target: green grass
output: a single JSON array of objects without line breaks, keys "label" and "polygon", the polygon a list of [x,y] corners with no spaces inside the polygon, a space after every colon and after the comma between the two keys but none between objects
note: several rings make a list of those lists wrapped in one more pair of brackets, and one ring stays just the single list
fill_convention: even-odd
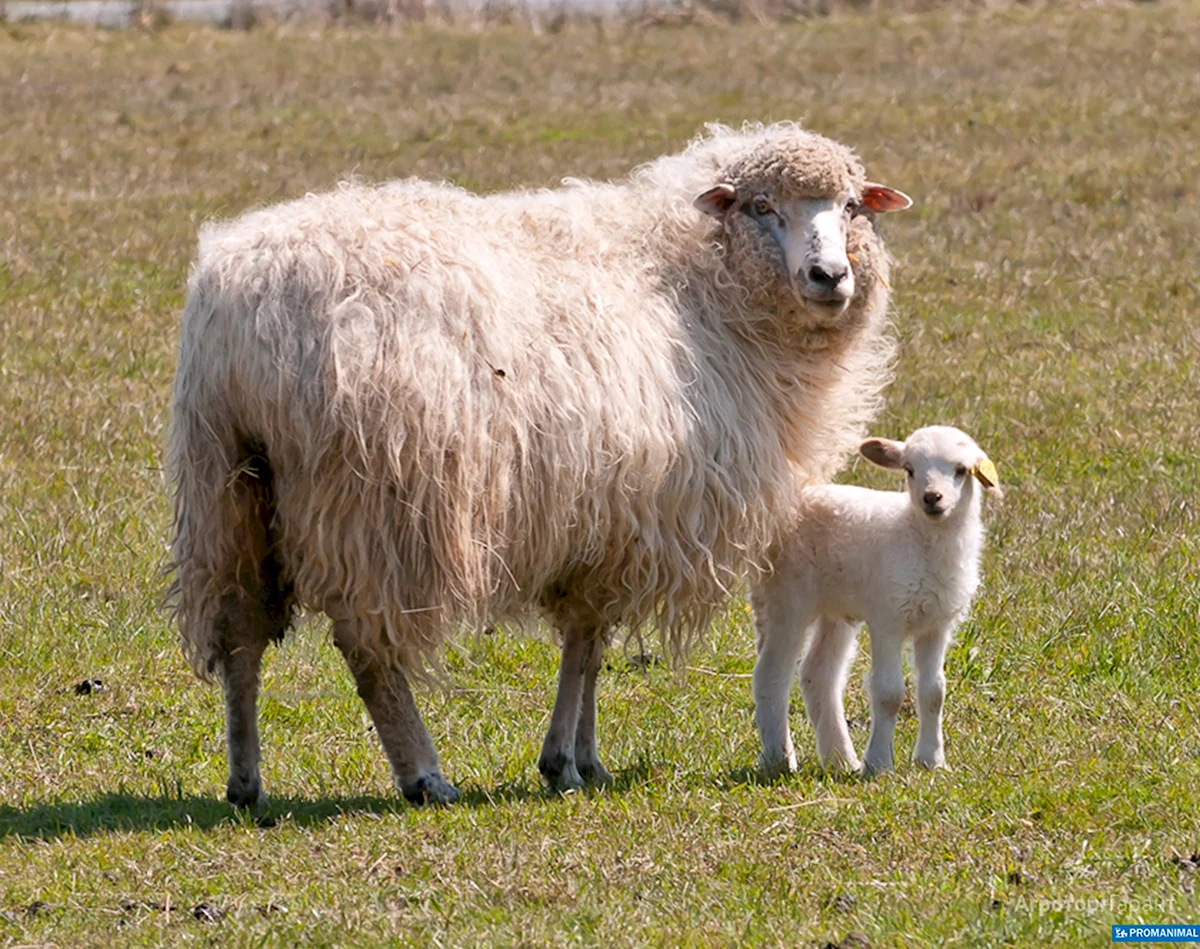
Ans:
[{"label": "green grass", "polygon": [[[824,945],[858,932],[869,946],[1107,946],[1113,921],[1200,921],[1195,870],[1172,859],[1200,850],[1200,514],[1200,256],[1200,88],[1194,63],[1200,6],[1191,1],[1131,7],[843,15],[796,25],[630,31],[576,24],[559,33],[283,29],[232,33],[175,27],[151,35],[0,26],[0,945],[223,945]],[[193,681],[158,602],[169,511],[160,467],[179,309],[197,227],[205,219],[330,186],[341,177],[443,176],[480,189],[550,184],[565,175],[609,176],[684,142],[705,120],[791,117],[858,147],[874,177],[913,194],[917,208],[886,219],[902,357],[879,433],[900,436],[922,422],[950,422],[971,431],[999,464],[1008,498],[990,508],[984,591],[948,658],[948,772],[925,775],[906,764],[916,726],[909,709],[898,731],[899,773],[869,783],[821,775],[798,701],[793,716],[802,772],[772,785],[757,783],[750,683],[754,643],[745,604],[735,602],[683,678],[658,665],[639,671],[615,648],[601,681],[601,748],[618,779],[614,788],[556,799],[540,790],[534,764],[553,695],[556,655],[545,638],[469,637],[447,657],[448,687],[419,697],[446,765],[466,799],[453,809],[417,811],[399,801],[348,675],[315,619],[268,659],[262,706],[266,780],[277,826],[259,828],[224,806],[220,694]],[[857,744],[866,740],[860,659],[847,696]],[[892,482],[858,465],[847,476],[881,486]],[[104,690],[76,696],[82,679],[102,678]]]}]

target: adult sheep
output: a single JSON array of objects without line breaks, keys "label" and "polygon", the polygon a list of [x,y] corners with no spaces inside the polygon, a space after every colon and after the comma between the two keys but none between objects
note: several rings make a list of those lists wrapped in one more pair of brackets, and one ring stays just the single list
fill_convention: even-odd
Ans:
[{"label": "adult sheep", "polygon": [[477,196],[447,185],[411,180],[374,187],[352,184],[204,228],[183,317],[168,461],[175,492],[174,603],[185,653],[199,676],[220,677],[225,691],[231,803],[251,806],[262,799],[255,697],[266,643],[283,636],[297,606],[326,612],[404,795],[414,801],[451,802],[458,793],[445,779],[407,683],[457,627],[543,616],[558,630],[563,650],[557,697],[538,766],[549,785],[562,789],[608,778],[596,750],[595,686],[603,646],[612,628],[655,624],[675,655],[697,638],[737,577],[760,566],[777,529],[787,524],[798,480],[825,478],[854,449],[887,381],[892,348],[886,329],[887,257],[868,215],[909,205],[903,194],[870,182],[849,149],[789,123],[732,130],[714,125],[681,154],[653,161],[616,184],[570,181],[557,190]]}]

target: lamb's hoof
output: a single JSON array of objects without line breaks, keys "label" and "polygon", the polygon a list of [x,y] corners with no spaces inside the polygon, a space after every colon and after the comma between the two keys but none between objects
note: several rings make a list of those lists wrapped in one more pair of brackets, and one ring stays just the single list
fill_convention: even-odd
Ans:
[{"label": "lamb's hoof", "polygon": [[577,762],[577,771],[583,782],[591,786],[610,785],[614,780],[613,775],[604,767],[602,763],[597,760],[592,762]]},{"label": "lamb's hoof", "polygon": [[574,761],[564,753],[559,752],[549,755],[544,755],[539,759],[538,766],[539,772],[549,788],[560,793],[579,789],[584,786],[584,782]]},{"label": "lamb's hoof", "polygon": [[938,754],[930,756],[918,756],[914,755],[914,763],[919,767],[925,770],[947,769],[943,755]]},{"label": "lamb's hoof", "polygon": [[822,762],[822,766],[827,772],[835,774],[854,774],[862,772],[863,765],[856,756],[846,757],[839,753],[833,752]]},{"label": "lamb's hoof", "polygon": [[459,799],[460,793],[456,788],[444,779],[440,773],[435,771],[421,776],[411,783],[401,787],[401,793],[411,803],[418,806],[451,804]]},{"label": "lamb's hoof", "polygon": [[267,804],[267,799],[262,791],[260,778],[256,777],[249,779],[230,775],[227,785],[227,800],[229,804],[240,809],[254,809],[261,812]]},{"label": "lamb's hoof", "polygon": [[797,764],[793,756],[782,756],[768,755],[764,752],[758,758],[758,769],[763,779],[770,781],[789,775],[797,771]]}]

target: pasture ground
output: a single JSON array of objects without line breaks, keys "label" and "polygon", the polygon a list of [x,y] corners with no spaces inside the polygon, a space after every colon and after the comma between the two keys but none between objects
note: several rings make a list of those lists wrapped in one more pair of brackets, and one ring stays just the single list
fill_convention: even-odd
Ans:
[{"label": "pasture ground", "polygon": [[[149,34],[0,26],[0,945],[471,945],[1106,946],[1112,922],[1200,922],[1194,854],[1200,847],[1200,583],[1200,268],[1200,75],[1195,67],[1200,4],[1185,2],[1069,9],[847,14],[793,25],[627,30],[582,23],[557,33],[283,28],[242,33],[175,27]],[[916,728],[909,708],[898,732],[899,773],[869,783],[821,775],[798,700],[792,714],[803,770],[778,784],[757,783],[750,683],[754,642],[745,603],[736,601],[684,678],[613,648],[601,683],[602,745],[616,786],[557,799],[540,790],[534,764],[554,685],[556,653],[546,640],[502,634],[466,641],[447,657],[449,688],[419,697],[462,802],[449,810],[414,810],[398,800],[350,679],[316,620],[268,658],[262,715],[273,828],[233,816],[225,804],[220,693],[193,681],[158,602],[169,511],[160,467],[179,311],[197,226],[205,219],[330,186],[341,177],[446,176],[475,189],[551,184],[566,174],[608,177],[687,140],[704,121],[794,117],[859,149],[874,177],[912,193],[918,206],[883,223],[894,256],[899,372],[877,432],[900,436],[921,423],[946,420],[970,430],[998,462],[1009,496],[990,508],[985,590],[948,658],[948,772],[922,774],[907,763]],[[860,749],[866,733],[860,658],[847,698]],[[892,484],[860,463],[847,478]],[[76,694],[83,679],[102,679],[103,689]]]}]

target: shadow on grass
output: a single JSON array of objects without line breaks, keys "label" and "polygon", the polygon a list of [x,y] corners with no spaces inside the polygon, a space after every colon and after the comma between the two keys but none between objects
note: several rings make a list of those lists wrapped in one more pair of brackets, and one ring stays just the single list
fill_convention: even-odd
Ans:
[{"label": "shadow on grass", "polygon": [[860,786],[865,782],[857,771],[851,772],[825,771],[814,761],[806,761],[800,765],[795,772],[766,776],[756,767],[740,767],[729,770],[723,780],[716,781],[716,786],[725,791],[744,786],[757,787],[769,787],[792,784],[813,783],[828,785]]},{"label": "shadow on grass", "polygon": [[[234,809],[221,798],[167,793],[155,796],[115,792],[98,795],[83,801],[36,804],[23,809],[0,803],[0,839],[17,838],[49,840],[71,836],[82,837],[113,832],[138,832],[190,827],[207,830],[220,826],[257,826],[265,830],[284,823],[313,828],[355,814],[390,815],[421,809],[399,796],[359,795],[334,796],[317,799],[273,797],[262,816]],[[514,803],[553,802],[563,796],[538,785],[509,781],[491,788],[463,788],[461,798],[451,808],[484,808]],[[611,784],[572,793],[589,797],[624,793],[646,782],[652,773],[647,764],[641,762],[619,772]]]}]

